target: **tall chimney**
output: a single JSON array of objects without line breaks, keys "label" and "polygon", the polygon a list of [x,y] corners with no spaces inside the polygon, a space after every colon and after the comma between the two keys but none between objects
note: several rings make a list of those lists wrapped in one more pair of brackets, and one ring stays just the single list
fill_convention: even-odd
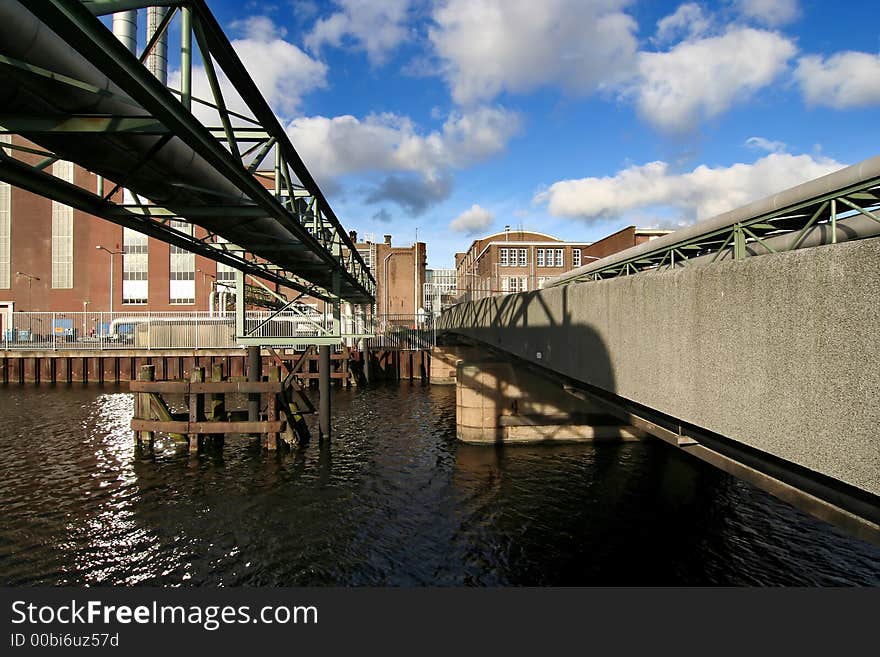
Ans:
[{"label": "tall chimney", "polygon": [[392,240],[392,236],[389,234],[385,234],[384,237],[384,243],[389,246],[391,245]]},{"label": "tall chimney", "polygon": [[356,244],[357,242],[357,233],[355,230],[351,230],[350,232],[349,230],[349,237],[352,242]]},{"label": "tall chimney", "polygon": [[126,48],[135,55],[137,48],[137,10],[127,10],[129,11],[118,12],[113,14],[112,25],[113,33]]},{"label": "tall chimney", "polygon": [[[162,84],[167,84],[167,29],[158,40],[147,58],[146,63],[148,69]],[[147,11],[147,43],[151,39],[169,10],[169,7],[150,6]]]}]

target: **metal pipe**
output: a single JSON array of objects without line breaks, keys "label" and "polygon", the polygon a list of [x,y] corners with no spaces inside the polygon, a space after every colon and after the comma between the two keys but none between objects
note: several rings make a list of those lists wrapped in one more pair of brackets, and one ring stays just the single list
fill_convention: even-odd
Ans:
[{"label": "metal pipe", "polygon": [[[166,30],[159,38],[154,47],[147,57],[146,64],[149,71],[163,84],[167,84],[167,47],[168,43]],[[169,10],[169,7],[150,6],[147,11],[147,39],[148,43],[155,33]]]},{"label": "metal pipe", "polygon": [[190,7],[181,7],[181,103],[187,110],[191,109],[191,104],[192,88],[191,84],[192,74],[192,15]]},{"label": "metal pipe", "polygon": [[137,10],[130,10],[114,13],[112,19],[112,29],[113,33],[122,44],[132,53],[136,55],[137,45]]},{"label": "metal pipe", "polygon": [[[249,382],[258,382],[262,379],[261,364],[261,355],[259,346],[247,346],[247,353],[248,365],[247,376]],[[260,393],[248,393],[248,421],[254,422],[259,420],[260,398]]]},{"label": "metal pipe", "polygon": [[319,419],[320,439],[330,439],[331,435],[331,428],[330,419],[331,415],[330,384],[330,349],[329,345],[319,345]]}]

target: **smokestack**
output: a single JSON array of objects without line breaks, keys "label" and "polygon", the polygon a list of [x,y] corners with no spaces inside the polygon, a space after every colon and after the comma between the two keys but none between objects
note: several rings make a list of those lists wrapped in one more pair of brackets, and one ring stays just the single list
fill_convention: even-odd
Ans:
[{"label": "smokestack", "polygon": [[349,231],[349,237],[352,242],[353,243],[357,243],[357,232],[353,230]]},{"label": "smokestack", "polygon": [[129,11],[118,12],[113,14],[112,25],[113,33],[119,40],[131,53],[136,54],[137,46],[137,10],[127,10]]},{"label": "smokestack", "polygon": [[384,234],[384,243],[389,246],[390,246],[392,241],[392,237],[390,234],[386,234],[385,236]]},{"label": "smokestack", "polygon": [[[146,63],[148,69],[162,84],[167,84],[167,39],[168,35],[166,30],[158,40],[147,58]],[[153,6],[148,8],[147,12],[147,43],[151,39],[169,10],[169,7],[163,7]]]}]

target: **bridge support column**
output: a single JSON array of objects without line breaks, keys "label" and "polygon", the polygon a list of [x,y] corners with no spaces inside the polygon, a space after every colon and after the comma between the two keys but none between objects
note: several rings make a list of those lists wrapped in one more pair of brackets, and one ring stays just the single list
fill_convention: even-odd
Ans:
[{"label": "bridge support column", "polygon": [[485,352],[479,348],[471,346],[438,346],[432,348],[430,352],[430,383],[437,385],[450,385],[456,383],[456,368],[459,363],[466,360],[477,360]]},{"label": "bridge support column", "polygon": [[456,370],[457,436],[460,441],[476,444],[617,441],[640,440],[643,434],[587,401],[575,399],[564,391],[561,382],[540,375],[510,362],[496,361],[463,361],[458,363]]},{"label": "bridge support column", "polygon": [[331,362],[329,345],[319,345],[319,420],[320,440],[329,440],[331,436],[331,425],[330,420],[331,416],[330,383],[330,370]]},{"label": "bridge support column", "polygon": [[[247,353],[248,362],[247,377],[249,382],[259,382],[262,377],[262,366],[261,351],[259,346],[247,346]],[[260,393],[250,393],[248,396],[248,421],[255,422],[259,420],[260,400]]]}]

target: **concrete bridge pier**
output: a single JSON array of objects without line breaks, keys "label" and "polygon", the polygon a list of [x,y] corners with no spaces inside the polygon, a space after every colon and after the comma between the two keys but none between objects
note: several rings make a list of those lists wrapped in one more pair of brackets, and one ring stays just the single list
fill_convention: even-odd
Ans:
[{"label": "concrete bridge pier", "polygon": [[506,444],[511,443],[625,441],[640,440],[644,434],[589,401],[576,398],[565,391],[561,382],[509,362],[490,358],[475,360],[460,360],[456,366],[457,438],[463,442],[475,444]]}]

